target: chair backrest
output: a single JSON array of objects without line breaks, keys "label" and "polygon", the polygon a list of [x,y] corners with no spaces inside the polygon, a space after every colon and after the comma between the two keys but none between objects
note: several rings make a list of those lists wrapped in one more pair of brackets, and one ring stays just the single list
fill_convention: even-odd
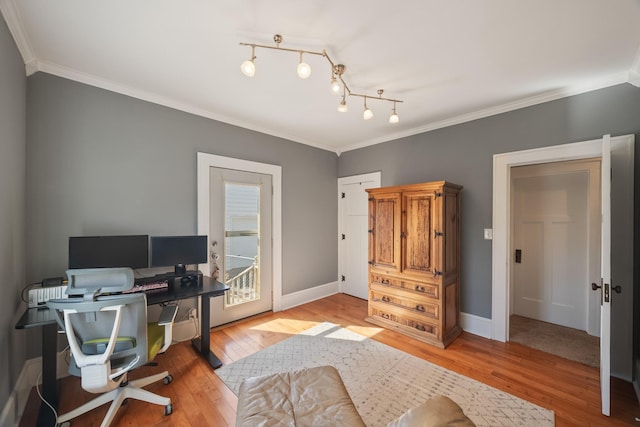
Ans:
[{"label": "chair backrest", "polygon": [[[147,362],[147,315],[146,296],[142,293],[87,297],[73,297],[65,299],[50,300],[46,303],[50,309],[56,310],[58,322],[66,332],[72,356],[69,372],[82,377],[82,387],[88,391],[96,393],[111,390],[119,385],[118,378],[128,371]],[[84,279],[100,284],[96,276],[103,275],[110,276],[108,271],[97,271],[93,273],[80,274]],[[127,275],[116,272],[123,280]],[[88,291],[93,294],[94,289]]]},{"label": "chair backrest", "polygon": [[134,276],[132,268],[94,268],[90,269],[70,269],[66,271],[68,279],[67,294],[71,296],[82,296],[86,299],[91,299],[99,294],[116,293],[123,292],[132,288],[134,284]]}]

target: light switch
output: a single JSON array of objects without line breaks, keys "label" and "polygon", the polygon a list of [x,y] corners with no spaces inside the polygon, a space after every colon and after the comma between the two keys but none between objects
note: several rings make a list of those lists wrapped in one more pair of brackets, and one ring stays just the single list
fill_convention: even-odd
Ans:
[{"label": "light switch", "polygon": [[487,240],[492,240],[493,238],[493,230],[491,229],[484,229],[484,239]]}]

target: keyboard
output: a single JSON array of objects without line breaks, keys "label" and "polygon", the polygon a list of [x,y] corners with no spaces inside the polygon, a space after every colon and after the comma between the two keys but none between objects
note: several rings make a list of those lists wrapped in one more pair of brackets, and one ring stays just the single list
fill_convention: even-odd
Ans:
[{"label": "keyboard", "polygon": [[160,281],[141,283],[137,283],[129,290],[122,292],[125,293],[147,292],[161,290],[166,290],[169,286],[168,281],[164,280],[165,281]]}]

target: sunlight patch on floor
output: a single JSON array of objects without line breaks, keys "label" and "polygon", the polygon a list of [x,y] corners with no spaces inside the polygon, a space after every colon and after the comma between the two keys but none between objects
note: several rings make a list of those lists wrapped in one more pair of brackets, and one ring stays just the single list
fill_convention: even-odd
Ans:
[{"label": "sunlight patch on floor", "polygon": [[305,330],[313,327],[319,324],[320,322],[309,321],[290,319],[272,319],[251,327],[248,329],[255,330],[282,333],[286,333],[295,334],[302,330]]}]

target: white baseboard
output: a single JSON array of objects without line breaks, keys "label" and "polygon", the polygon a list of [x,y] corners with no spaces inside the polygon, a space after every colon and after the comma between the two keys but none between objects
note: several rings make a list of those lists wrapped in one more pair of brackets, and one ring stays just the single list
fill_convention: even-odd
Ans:
[{"label": "white baseboard", "polygon": [[491,339],[492,333],[492,321],[493,320],[466,313],[462,312],[460,314],[460,320],[462,329],[466,332],[486,338]]},{"label": "white baseboard", "polygon": [[[18,426],[23,413],[31,391],[34,386],[41,384],[41,377],[42,357],[37,357],[25,361],[14,388],[0,415],[0,427],[13,427]],[[57,354],[57,378],[62,378],[68,376],[67,367],[64,351]]]},{"label": "white baseboard", "polygon": [[285,295],[283,295],[281,301],[283,310],[307,303],[313,301],[332,295],[339,293],[339,284],[337,281],[326,284]]}]

